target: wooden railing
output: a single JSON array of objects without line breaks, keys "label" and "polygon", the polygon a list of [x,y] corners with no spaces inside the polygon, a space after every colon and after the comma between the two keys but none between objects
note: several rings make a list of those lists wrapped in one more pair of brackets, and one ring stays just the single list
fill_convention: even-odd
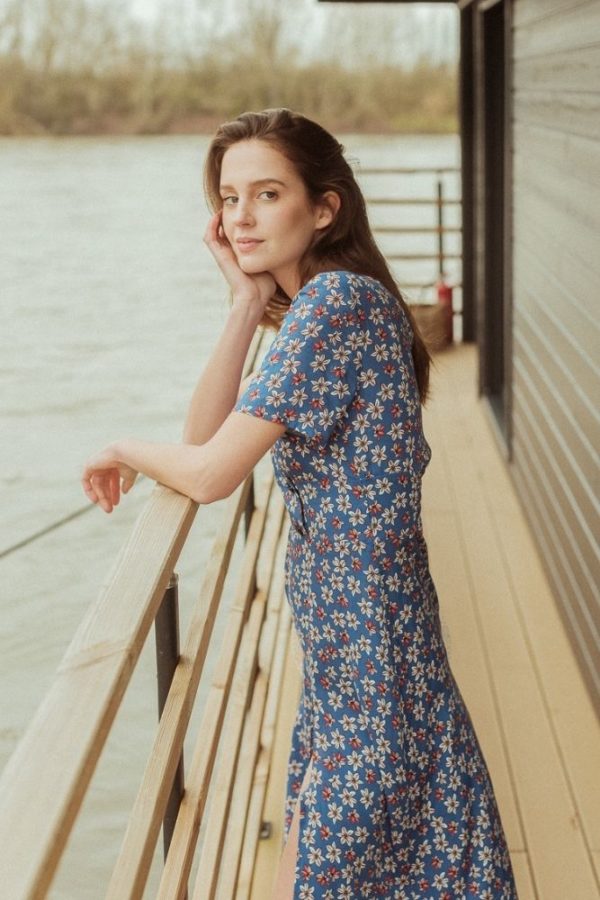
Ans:
[{"label": "wooden railing", "polygon": [[[238,876],[249,891],[253,860],[261,826],[261,783],[253,783],[258,755],[268,755],[281,678],[269,676],[281,663],[276,650],[285,644],[291,621],[287,604],[283,604],[282,557],[286,534],[283,502],[271,472],[262,485],[261,502],[256,504],[254,474],[225,501],[224,514],[166,699],[154,741],[105,896],[114,900],[142,897],[182,753],[183,746],[241,520],[244,515],[242,556],[233,603],[228,610],[223,641],[207,694],[193,754],[169,844],[157,898],[186,898],[194,854],[200,853],[198,876],[192,892],[193,900],[233,897]],[[53,683],[7,765],[0,781],[0,896],[16,900],[46,897],[119,707],[147,637],[169,587],[175,565],[199,506],[164,486],[156,485],[110,572],[104,588],[79,627],[55,675]],[[215,792],[208,811],[205,807],[209,788]],[[198,837],[205,818],[204,840],[199,848]],[[250,358],[256,354],[260,340],[256,337]],[[213,773],[217,749],[221,765]]]},{"label": "wooden railing", "polygon": [[[386,182],[390,187],[390,195],[382,196],[370,196],[367,190],[366,195],[367,206],[375,210],[379,207],[415,207],[435,212],[436,225],[423,223],[416,225],[382,225],[374,224],[372,229],[375,235],[406,235],[421,234],[431,237],[435,242],[427,252],[386,252],[386,259],[390,262],[431,261],[435,263],[438,279],[446,274],[446,260],[462,260],[462,252],[448,252],[445,248],[444,237],[449,234],[461,235],[462,231],[461,225],[448,225],[445,220],[445,212],[447,208],[461,208],[462,201],[460,196],[447,197],[445,185],[445,176],[457,176],[460,172],[459,167],[441,166],[439,167],[365,167],[360,169],[359,176],[386,176]],[[417,176],[432,175],[433,181],[431,195],[409,196],[398,193],[398,185],[404,177]],[[399,278],[401,287],[409,290],[417,288],[433,287],[436,278],[426,281],[410,281]],[[453,282],[454,286],[460,285],[462,278],[454,278]]]}]

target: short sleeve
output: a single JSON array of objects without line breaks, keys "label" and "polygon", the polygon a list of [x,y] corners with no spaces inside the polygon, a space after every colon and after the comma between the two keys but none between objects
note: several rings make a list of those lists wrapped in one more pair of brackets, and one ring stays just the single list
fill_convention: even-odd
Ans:
[{"label": "short sleeve", "polygon": [[327,442],[335,428],[345,417],[357,389],[359,364],[362,357],[362,339],[361,289],[358,277],[346,272],[327,272],[315,276],[295,296],[278,332],[253,379],[236,403],[234,409],[286,426],[287,430],[310,439],[317,438],[322,442]]}]

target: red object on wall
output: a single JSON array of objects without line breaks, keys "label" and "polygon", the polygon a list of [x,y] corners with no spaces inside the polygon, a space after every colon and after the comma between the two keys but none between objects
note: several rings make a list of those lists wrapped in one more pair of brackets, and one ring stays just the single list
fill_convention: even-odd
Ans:
[{"label": "red object on wall", "polygon": [[435,285],[437,300],[445,309],[446,319],[446,340],[449,344],[453,342],[453,308],[452,304],[453,288],[441,279]]}]

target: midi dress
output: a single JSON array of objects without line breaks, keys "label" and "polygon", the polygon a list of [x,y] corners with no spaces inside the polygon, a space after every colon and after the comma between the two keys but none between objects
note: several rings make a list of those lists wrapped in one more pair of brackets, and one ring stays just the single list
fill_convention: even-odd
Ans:
[{"label": "midi dress", "polygon": [[[414,331],[396,297],[374,278],[339,269],[318,274],[297,292],[258,370],[235,405],[235,410],[287,426],[270,450],[276,481],[281,489],[290,520],[285,563],[285,591],[302,651],[302,690],[292,732],[284,814],[284,834],[287,839],[296,802],[300,815],[293,900],[351,900],[355,898],[516,900],[517,894],[507,845],[490,777],[473,725],[449,664],[421,521],[421,481],[432,452],[423,432],[420,403],[411,350]],[[310,780],[304,792],[299,791],[310,762]]]}]

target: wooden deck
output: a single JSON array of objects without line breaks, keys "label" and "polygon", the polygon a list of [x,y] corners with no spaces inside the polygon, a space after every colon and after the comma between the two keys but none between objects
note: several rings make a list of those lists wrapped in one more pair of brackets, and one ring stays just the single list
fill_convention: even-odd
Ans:
[{"label": "wooden deck", "polygon": [[[424,411],[425,432],[433,453],[423,484],[423,514],[432,574],[439,594],[444,633],[453,670],[471,714],[492,777],[514,865],[520,900],[595,900],[600,894],[600,728],[565,634],[507,468],[498,448],[483,403],[476,398],[476,346],[462,343],[436,355],[432,381],[433,396]],[[285,773],[291,728],[300,689],[299,650],[294,633],[288,629],[283,681],[268,773],[262,770],[259,778],[268,780],[262,819],[271,823],[271,837],[260,840],[251,878],[251,900],[268,900],[282,846],[282,817]],[[247,880],[237,896],[249,896]]]}]

